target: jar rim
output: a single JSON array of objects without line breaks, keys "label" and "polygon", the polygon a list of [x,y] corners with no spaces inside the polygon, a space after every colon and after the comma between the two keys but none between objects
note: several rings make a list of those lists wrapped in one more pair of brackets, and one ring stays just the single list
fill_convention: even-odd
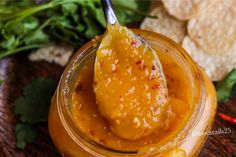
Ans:
[{"label": "jar rim", "polygon": [[[63,73],[59,82],[57,93],[58,102],[57,103],[57,107],[60,119],[66,131],[73,140],[81,147],[91,153],[97,156],[104,156],[99,153],[105,154],[108,152],[118,156],[127,155],[131,156],[136,155],[134,156],[141,155],[153,155],[158,152],[146,153],[139,154],[136,152],[130,152],[115,150],[109,148],[101,145],[86,138],[82,132],[76,127],[74,122],[69,112],[69,109],[65,107],[68,106],[68,99],[69,87],[68,83],[74,69],[77,68],[77,64],[90,52],[98,47],[101,40],[102,36],[100,36],[88,42],[84,45],[76,52],[67,65]],[[192,73],[195,83],[193,84],[195,88],[199,88],[193,92],[199,92],[192,95],[198,95],[199,97],[198,102],[192,102],[197,104],[191,116],[189,117],[191,121],[187,122],[182,132],[184,132],[189,129],[200,120],[201,115],[204,109],[205,93],[205,87],[202,74],[196,65],[186,51],[182,47],[172,40],[165,36],[160,34],[144,30],[136,29],[132,29],[135,33],[140,34],[145,34],[149,36],[152,36],[157,39],[167,43],[174,48],[176,53],[188,64]],[[98,148],[100,153],[95,152]],[[182,133],[179,132],[178,135]]]}]

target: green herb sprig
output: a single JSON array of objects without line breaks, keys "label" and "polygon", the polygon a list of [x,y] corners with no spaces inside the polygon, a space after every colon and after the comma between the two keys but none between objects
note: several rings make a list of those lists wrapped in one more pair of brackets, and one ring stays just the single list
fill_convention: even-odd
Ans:
[{"label": "green herb sprig", "polygon": [[51,99],[55,90],[56,86],[56,82],[52,79],[46,78],[37,78],[30,83],[25,86],[23,90],[23,95],[19,97],[14,101],[13,106],[14,112],[18,117],[19,115],[19,122],[16,126],[15,130],[16,140],[16,146],[21,149],[24,149],[27,143],[31,143],[32,142],[36,139],[37,135],[37,129],[35,128],[35,124],[37,124],[41,122],[46,122],[48,118],[49,107],[50,105]]},{"label": "green herb sprig", "polygon": [[[32,49],[43,47],[56,42],[62,42],[78,48],[80,46],[90,39],[104,32],[105,24],[104,16],[100,4],[100,0],[52,0],[42,4],[38,5],[31,0],[23,0],[19,1],[15,0],[1,0],[0,7],[0,58],[20,52],[26,51]],[[150,1],[126,0],[113,0],[114,7],[120,23],[125,24],[140,21],[147,13]]]},{"label": "green herb sprig", "polygon": [[236,95],[236,69],[233,69],[226,77],[224,80],[216,83],[217,97],[219,102],[224,102],[228,101],[231,96]]}]

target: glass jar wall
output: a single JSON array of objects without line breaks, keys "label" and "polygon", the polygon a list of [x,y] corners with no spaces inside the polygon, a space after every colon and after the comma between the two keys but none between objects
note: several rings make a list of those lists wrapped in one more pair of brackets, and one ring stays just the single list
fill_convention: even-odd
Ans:
[{"label": "glass jar wall", "polygon": [[[68,157],[107,156],[111,157],[134,156],[159,156],[175,150],[183,150],[187,156],[196,156],[199,152],[206,138],[206,134],[211,127],[214,117],[216,109],[216,97],[214,87],[208,78],[193,61],[183,48],[168,38],[156,33],[136,29],[134,32],[143,38],[158,52],[166,53],[176,59],[183,69],[190,80],[189,83],[189,88],[191,88],[192,96],[191,103],[189,106],[189,114],[179,120],[181,123],[175,130],[162,138],[158,139],[158,142],[141,147],[137,151],[117,150],[97,142],[87,136],[84,132],[80,130],[71,111],[73,102],[72,99],[73,93],[76,87],[79,75],[83,66],[87,60],[94,60],[96,50],[100,44],[101,37],[94,39],[86,44],[76,53],[68,64],[62,76],[57,89],[53,98],[49,115],[49,129],[51,137],[55,145],[62,155]],[[164,59],[165,55],[158,54],[160,57],[161,63]]]}]

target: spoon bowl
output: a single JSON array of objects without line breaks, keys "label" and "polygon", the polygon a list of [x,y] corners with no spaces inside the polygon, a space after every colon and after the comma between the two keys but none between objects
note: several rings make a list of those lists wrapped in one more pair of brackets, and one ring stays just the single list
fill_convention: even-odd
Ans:
[{"label": "spoon bowl", "polygon": [[[111,0],[101,0],[101,3],[105,17],[107,24],[112,25],[119,24],[119,23],[113,9]],[[133,37],[137,40],[141,42],[146,48],[147,49],[149,49],[150,54],[147,55],[152,55],[154,59],[155,57],[156,62],[156,66],[158,70],[159,68],[159,74],[161,74],[163,80],[165,80],[165,79],[162,68],[161,64],[156,52],[151,47],[146,41],[139,36],[135,34],[133,34]]]},{"label": "spoon bowl", "polygon": [[168,101],[168,91],[165,77],[163,72],[162,67],[156,52],[152,47],[147,44],[145,40],[135,34],[127,28],[119,24],[112,8],[110,0],[101,0],[107,23],[107,30],[97,51],[94,68],[94,84],[93,89],[96,96],[96,101],[100,114],[108,121],[111,132],[122,138],[129,140],[135,140],[149,135],[161,125],[160,121]]}]

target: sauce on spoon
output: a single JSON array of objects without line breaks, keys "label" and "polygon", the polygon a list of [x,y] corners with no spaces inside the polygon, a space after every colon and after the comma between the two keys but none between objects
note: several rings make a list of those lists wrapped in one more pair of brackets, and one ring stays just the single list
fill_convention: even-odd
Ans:
[{"label": "sauce on spoon", "polygon": [[149,135],[160,126],[160,122],[163,112],[168,101],[168,91],[165,78],[158,58],[155,54],[155,51],[146,45],[139,39],[136,36],[133,32],[118,24],[108,25],[106,33],[96,53],[96,58],[94,70],[94,90],[96,97],[96,101],[100,114],[108,120],[111,132],[118,136],[130,140],[135,140]]}]

